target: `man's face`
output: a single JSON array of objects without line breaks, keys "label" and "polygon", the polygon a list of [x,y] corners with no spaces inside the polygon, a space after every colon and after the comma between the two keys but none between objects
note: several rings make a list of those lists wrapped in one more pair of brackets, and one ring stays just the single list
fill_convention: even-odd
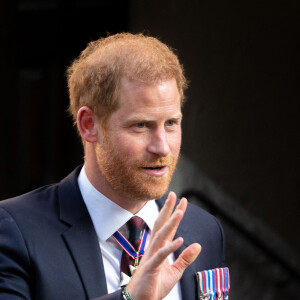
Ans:
[{"label": "man's face", "polygon": [[181,139],[181,111],[180,98],[175,80],[169,80],[154,84],[147,84],[132,80],[123,79],[121,81],[119,107],[108,119],[102,135],[96,147],[97,164],[102,175],[109,186],[119,195],[128,199],[144,201],[159,198],[166,192],[174,172],[180,151]]}]

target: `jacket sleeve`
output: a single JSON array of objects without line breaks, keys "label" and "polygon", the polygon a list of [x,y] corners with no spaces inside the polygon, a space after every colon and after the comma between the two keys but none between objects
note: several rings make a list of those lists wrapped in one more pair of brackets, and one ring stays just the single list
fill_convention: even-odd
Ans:
[{"label": "jacket sleeve", "polygon": [[30,282],[31,282],[30,273],[31,266],[30,265],[30,261],[26,245],[21,232],[11,215],[4,209],[0,207],[0,300],[4,300],[11,299],[9,300],[31,299]]}]

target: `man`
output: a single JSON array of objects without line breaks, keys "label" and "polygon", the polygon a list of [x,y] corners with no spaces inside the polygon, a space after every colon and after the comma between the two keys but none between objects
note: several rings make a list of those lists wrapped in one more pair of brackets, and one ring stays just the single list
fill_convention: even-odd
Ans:
[{"label": "man", "polygon": [[[82,140],[85,154],[83,167],[79,167],[61,182],[0,203],[0,299],[138,299],[197,299],[195,272],[222,266],[224,259],[224,240],[222,228],[214,217],[190,204],[183,198],[176,204],[176,195],[172,192],[166,193],[179,156],[181,140],[181,110],[186,82],[178,59],[168,47],[154,38],[123,33],[115,35],[90,43],[68,70],[68,82],[70,97],[70,109]],[[136,269],[130,267],[133,275],[130,281],[123,270],[123,255],[127,256],[126,245],[134,230],[127,222],[135,215],[143,222],[144,234],[134,257],[136,264],[140,262]],[[119,286],[127,280],[122,292]],[[119,238],[124,236],[125,246]],[[146,248],[144,256],[140,259],[144,248]]]}]

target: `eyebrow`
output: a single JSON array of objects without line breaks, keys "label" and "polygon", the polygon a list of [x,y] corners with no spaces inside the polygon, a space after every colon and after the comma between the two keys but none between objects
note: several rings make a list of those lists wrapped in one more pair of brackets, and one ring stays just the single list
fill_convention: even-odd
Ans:
[{"label": "eyebrow", "polygon": [[[141,113],[141,114],[134,115],[132,118],[130,117],[125,121],[127,122],[144,121],[152,121],[156,118],[153,118]],[[182,119],[182,113],[179,113],[172,115],[166,119],[178,119],[176,120]]]}]

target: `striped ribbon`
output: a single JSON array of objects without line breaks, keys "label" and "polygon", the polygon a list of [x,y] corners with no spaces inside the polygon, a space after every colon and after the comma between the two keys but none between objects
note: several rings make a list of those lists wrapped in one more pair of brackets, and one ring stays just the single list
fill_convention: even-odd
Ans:
[{"label": "striped ribbon", "polygon": [[134,259],[137,257],[137,252],[139,256],[139,257],[143,255],[144,254],[145,246],[148,234],[149,229],[147,225],[143,232],[142,239],[141,237],[141,242],[138,249],[136,250],[121,232],[117,231],[113,234],[113,237],[126,253]]},{"label": "striped ribbon", "polygon": [[229,273],[229,269],[227,268],[218,268],[210,270],[202,271],[197,273],[197,276],[199,288],[199,296],[201,300],[228,300],[229,293],[230,287]]}]

